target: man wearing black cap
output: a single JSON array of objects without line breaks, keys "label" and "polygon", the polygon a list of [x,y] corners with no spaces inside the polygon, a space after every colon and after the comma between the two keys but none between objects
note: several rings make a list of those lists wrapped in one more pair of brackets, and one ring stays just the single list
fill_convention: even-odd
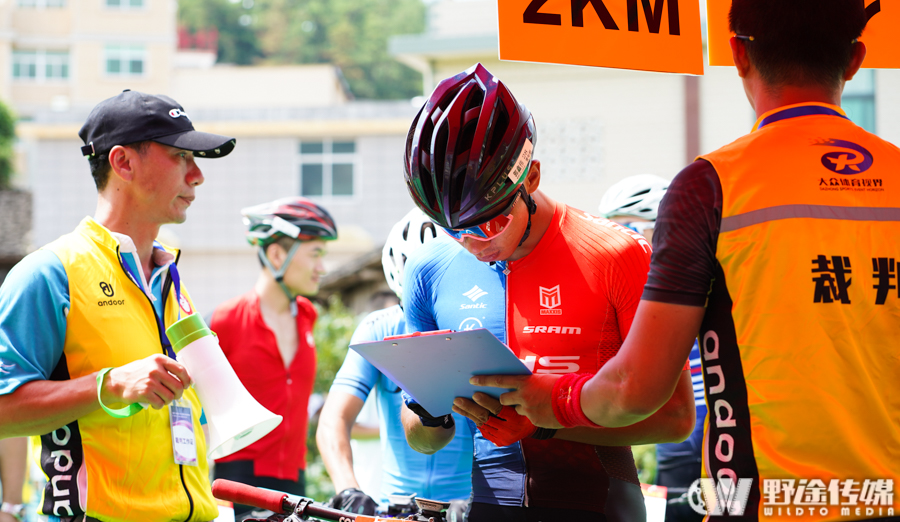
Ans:
[{"label": "man wearing black cap", "polygon": [[200,428],[201,407],[185,368],[176,362],[164,328],[195,310],[177,272],[178,251],[154,241],[162,224],[183,222],[203,176],[194,158],[226,156],[236,145],[232,138],[195,131],[186,111],[171,98],[126,91],[95,106],[79,133],[99,195],[94,218],[87,217],[71,232],[28,256],[11,271],[0,291],[0,437],[40,435],[42,467],[49,478],[40,511],[65,521],[212,520],[219,514],[209,488],[205,441]]}]

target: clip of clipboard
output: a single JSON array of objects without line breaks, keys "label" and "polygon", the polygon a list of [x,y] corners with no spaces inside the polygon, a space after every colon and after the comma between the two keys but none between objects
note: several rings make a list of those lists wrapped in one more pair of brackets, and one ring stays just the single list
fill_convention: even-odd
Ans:
[{"label": "clip of clipboard", "polygon": [[429,332],[420,332],[399,336],[388,337],[381,341],[361,343],[349,346],[410,395],[434,417],[451,413],[453,400],[457,397],[471,397],[477,390],[498,398],[504,389],[470,385],[469,378],[476,375],[531,375],[531,371],[510,349],[496,338],[489,330],[483,328],[459,332],[448,330]]}]

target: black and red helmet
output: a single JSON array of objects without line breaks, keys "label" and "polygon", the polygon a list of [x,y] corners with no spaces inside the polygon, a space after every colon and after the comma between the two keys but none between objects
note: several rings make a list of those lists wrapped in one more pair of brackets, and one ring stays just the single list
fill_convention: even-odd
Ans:
[{"label": "black and red helmet", "polygon": [[412,123],[407,138],[404,161],[405,175],[408,189],[416,205],[436,223],[445,228],[457,229],[478,225],[494,218],[505,209],[526,177],[536,139],[536,129],[530,110],[517,102],[508,88],[479,63],[464,72],[440,82]]},{"label": "black and red helmet", "polygon": [[303,197],[288,197],[242,209],[243,221],[248,228],[247,239],[250,244],[263,247],[283,236],[301,240],[311,240],[315,239],[332,240],[337,238],[336,226],[332,217],[324,208]]}]

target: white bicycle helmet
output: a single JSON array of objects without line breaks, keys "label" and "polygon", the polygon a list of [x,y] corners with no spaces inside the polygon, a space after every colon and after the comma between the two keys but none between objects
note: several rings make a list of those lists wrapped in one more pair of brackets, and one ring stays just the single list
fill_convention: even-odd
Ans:
[{"label": "white bicycle helmet", "polygon": [[414,208],[392,227],[383,249],[382,256],[382,265],[389,288],[402,300],[402,282],[405,263],[410,254],[426,242],[437,237],[436,226],[420,209]]},{"label": "white bicycle helmet", "polygon": [[657,212],[659,204],[669,185],[669,181],[656,175],[648,174],[642,174],[625,178],[611,186],[602,197],[599,207],[599,214],[607,218],[617,215],[630,215],[653,221],[657,220]]}]

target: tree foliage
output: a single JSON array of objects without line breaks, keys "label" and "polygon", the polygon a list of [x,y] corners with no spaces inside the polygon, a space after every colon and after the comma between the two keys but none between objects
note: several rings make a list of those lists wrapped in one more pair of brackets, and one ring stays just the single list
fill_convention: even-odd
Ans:
[{"label": "tree foliage", "polygon": [[411,97],[421,93],[421,75],[398,62],[388,54],[387,43],[392,35],[422,32],[424,28],[425,8],[420,0],[241,0],[239,4],[226,0],[181,0],[179,11],[180,23],[194,31],[215,27],[219,30],[220,43],[219,62],[282,64],[330,63],[340,67],[354,96],[365,99],[398,99]]},{"label": "tree foliage", "polygon": [[229,0],[180,0],[178,6],[178,25],[192,33],[214,29],[218,31],[218,62],[242,65],[249,65],[263,57],[255,31],[247,22],[253,18],[241,18],[245,16],[250,17],[244,5],[253,5],[251,0],[245,0],[245,3],[236,3]]},{"label": "tree foliage", "polygon": [[319,315],[314,327],[314,338],[316,346],[317,362],[316,378],[313,389],[314,393],[324,393],[328,391],[346,355],[351,338],[357,323],[356,319],[352,312],[344,306],[339,297],[336,293],[329,300],[326,308],[318,308]]},{"label": "tree foliage", "polygon": [[14,168],[14,153],[13,146],[15,138],[15,117],[9,108],[0,101],[0,190],[9,188]]},{"label": "tree foliage", "polygon": [[[330,388],[336,374],[343,363],[353,333],[357,323],[356,319],[340,300],[338,295],[332,295],[325,307],[317,306],[318,318],[314,327],[314,335],[317,357],[316,376],[313,389],[314,393],[325,394]],[[315,439],[315,435],[318,425],[318,415],[314,415],[310,420],[307,442],[306,495],[320,502],[328,500],[335,492],[333,486],[322,461]]]}]

